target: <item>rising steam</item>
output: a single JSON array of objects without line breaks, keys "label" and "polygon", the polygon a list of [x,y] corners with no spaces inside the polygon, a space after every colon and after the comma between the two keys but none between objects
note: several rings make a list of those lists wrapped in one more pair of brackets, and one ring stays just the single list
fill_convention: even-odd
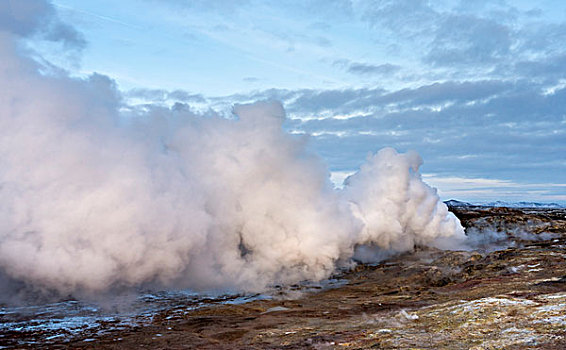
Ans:
[{"label": "rising steam", "polygon": [[40,74],[42,67],[17,50],[13,40],[0,33],[0,275],[33,287],[67,293],[152,284],[197,289],[221,288],[260,289],[270,284],[322,279],[329,276],[339,263],[350,260],[357,245],[371,245],[397,251],[409,251],[416,245],[446,245],[444,238],[457,241],[464,238],[463,228],[438,197],[435,190],[423,183],[417,171],[422,161],[416,153],[398,154],[394,149],[384,149],[369,158],[357,173],[348,179],[343,189],[334,189],[329,180],[328,171],[320,157],[307,151],[307,138],[285,133],[281,127],[286,113],[277,101],[234,106],[235,119],[195,115],[188,108],[152,109],[142,113],[123,112],[121,98],[110,79],[96,74],[85,80],[71,78],[62,73]]}]

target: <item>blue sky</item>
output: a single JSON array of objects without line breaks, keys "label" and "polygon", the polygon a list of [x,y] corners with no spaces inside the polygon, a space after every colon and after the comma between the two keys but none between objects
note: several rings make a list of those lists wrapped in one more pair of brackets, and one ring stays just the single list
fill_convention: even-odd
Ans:
[{"label": "blue sky", "polygon": [[130,104],[187,104],[197,111],[211,109],[228,114],[232,104],[275,98],[283,102],[288,114],[286,127],[291,133],[310,133],[311,146],[324,157],[337,180],[356,169],[370,153],[388,145],[401,151],[416,150],[424,157],[423,175],[427,182],[438,187],[442,197],[472,201],[493,200],[525,200],[566,203],[566,1],[522,1],[322,0],[299,1],[211,0],[95,0],[55,0],[51,6],[61,25],[48,33],[38,33],[26,43],[39,59],[67,70],[72,75],[83,77],[96,72],[114,79]]}]

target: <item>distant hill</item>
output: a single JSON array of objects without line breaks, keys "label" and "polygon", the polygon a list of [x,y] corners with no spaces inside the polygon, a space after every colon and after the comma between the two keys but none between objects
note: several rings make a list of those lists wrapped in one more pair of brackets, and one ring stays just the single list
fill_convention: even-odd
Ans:
[{"label": "distant hill", "polygon": [[499,207],[522,208],[563,208],[563,206],[556,203],[550,203],[528,202],[522,201],[518,202],[514,202],[494,201],[496,202],[483,203],[482,205],[486,206],[495,207]]},{"label": "distant hill", "polygon": [[475,206],[496,207],[519,208],[564,208],[565,206],[555,203],[550,203],[528,202],[524,201],[516,202],[494,201],[495,202],[481,202],[471,203],[460,201],[453,199],[451,199],[443,202],[450,207],[464,207]]},{"label": "distant hill", "polygon": [[445,204],[450,207],[463,207],[474,206],[470,203],[464,202],[452,199],[450,200],[444,201]]}]

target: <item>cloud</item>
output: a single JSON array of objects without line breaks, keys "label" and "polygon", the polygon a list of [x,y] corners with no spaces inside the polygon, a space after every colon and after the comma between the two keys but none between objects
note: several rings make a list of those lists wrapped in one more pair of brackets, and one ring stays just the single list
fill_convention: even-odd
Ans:
[{"label": "cloud", "polygon": [[[450,81],[391,91],[380,89],[300,90],[275,90],[259,92],[253,97],[275,96],[283,101],[291,118],[285,126],[294,132],[311,134],[312,146],[329,164],[332,170],[350,171],[358,167],[369,151],[391,146],[401,150],[415,149],[422,153],[426,161],[424,170],[437,172],[441,176],[455,175],[482,178],[494,177],[506,179],[522,184],[546,182],[561,183],[557,174],[566,173],[566,165],[562,158],[566,148],[565,120],[566,90],[558,75],[546,74],[546,68],[541,65],[539,76],[550,82],[538,83],[525,79],[512,82],[503,80]],[[551,187],[554,195],[561,196],[561,188]],[[535,192],[527,192],[526,196],[535,195]]]},{"label": "cloud", "polygon": [[[400,1],[376,0],[366,3],[355,4],[355,12],[364,20],[371,24],[377,39],[396,45],[396,50],[401,51],[401,55],[408,55],[419,58],[422,63],[433,68],[450,69],[457,79],[478,77],[487,78],[509,76],[514,64],[521,61],[539,61],[561,56],[565,53],[563,42],[566,34],[564,21],[549,21],[540,16],[533,16],[533,10],[542,15],[551,16],[552,7],[544,6],[536,10],[525,5],[516,5],[505,1],[495,2],[475,2],[471,5],[465,1],[451,1],[443,3],[433,3],[426,1]],[[444,71],[444,76],[451,71]]]},{"label": "cloud", "polygon": [[6,30],[14,34],[22,36],[27,36],[37,31],[42,27],[54,16],[54,11],[52,6],[47,1],[37,0],[25,0],[21,1],[15,0],[7,0],[0,3],[0,27],[2,30]]},{"label": "cloud", "polygon": [[517,35],[520,37],[518,44],[520,50],[532,53],[538,53],[540,58],[551,56],[564,53],[565,49],[560,43],[564,42],[566,39],[566,23],[562,22],[556,24],[552,23],[537,22],[531,23],[529,27],[521,28]]},{"label": "cloud", "polygon": [[388,63],[378,65],[367,63],[357,62],[353,62],[346,59],[343,59],[334,61],[334,65],[347,70],[349,73],[361,75],[390,75],[400,70],[400,66]]},{"label": "cloud", "polygon": [[385,146],[392,146],[401,150],[415,149],[422,153],[426,160],[425,168],[433,170],[443,176],[450,174],[466,174],[471,177],[486,177],[506,178],[519,183],[539,182],[560,183],[557,175],[566,171],[563,155],[566,148],[566,133],[564,128],[566,109],[566,90],[563,85],[558,85],[548,94],[543,87],[528,80],[513,82],[488,80],[476,81],[436,83],[415,88],[388,92],[383,90],[355,89],[328,91],[297,90],[286,103],[292,121],[287,126],[296,132],[312,134],[313,146],[329,163],[333,170],[344,170],[355,169],[368,152],[368,147],[375,150]]},{"label": "cloud", "polygon": [[[425,85],[415,88],[407,88],[394,91],[389,91],[382,88],[356,88],[333,90],[329,89],[325,90],[304,89],[300,90],[267,90],[250,96],[257,98],[274,98],[287,101],[286,106],[297,118],[310,117],[315,117],[319,114],[317,119],[339,115],[365,115],[370,114],[379,117],[387,114],[426,108],[430,109],[441,108],[447,104],[456,103],[461,104],[487,100],[500,93],[513,88],[513,84],[497,80],[473,81],[450,81]],[[245,96],[232,96],[236,99],[241,99]]]},{"label": "cloud", "polygon": [[358,11],[362,13],[361,17],[374,26],[388,29],[402,36],[409,37],[420,36],[434,29],[434,25],[439,15],[437,11],[430,6],[428,1],[424,0],[375,0],[371,1],[363,2],[358,6],[362,7]]},{"label": "cloud", "polygon": [[72,27],[60,21],[51,3],[45,0],[5,0],[0,3],[0,31],[5,31],[23,37],[28,37],[34,35],[46,40],[60,42],[69,48],[82,49],[86,44],[83,36]]},{"label": "cloud", "polygon": [[73,27],[69,25],[59,22],[51,24],[47,31],[42,36],[47,40],[55,42],[61,42],[68,48],[81,49],[86,46],[86,41],[81,33],[80,33]]},{"label": "cloud", "polygon": [[376,65],[360,63],[351,63],[348,69],[349,73],[360,74],[372,74],[387,75],[396,72],[400,69],[400,66],[391,64],[386,64]]},{"label": "cloud", "polygon": [[162,89],[134,88],[124,93],[124,97],[131,99],[140,99],[148,103],[174,102],[195,103],[203,103],[207,101],[204,96],[200,94],[192,94],[183,90],[176,90],[170,91]]},{"label": "cloud", "polygon": [[560,53],[552,56],[534,60],[524,60],[514,63],[513,72],[521,76],[536,78],[541,80],[545,80],[551,84],[556,81],[565,77],[563,73],[564,73],[566,66],[566,53]]},{"label": "cloud", "polygon": [[260,81],[261,81],[261,79],[256,77],[246,77],[242,79],[244,80],[243,81],[250,83],[254,83]]},{"label": "cloud", "polygon": [[424,60],[435,65],[480,64],[489,64],[508,55],[514,42],[510,28],[500,23],[487,19],[466,15],[449,15],[444,18],[436,31],[434,39],[431,44],[431,48]]},{"label": "cloud", "polygon": [[[497,59],[508,55],[514,42],[514,31],[505,23],[501,23],[502,16],[492,17],[493,11],[487,11],[483,13],[477,8],[473,11],[466,11],[466,5],[455,8],[442,9],[433,7],[426,1],[382,1],[375,1],[365,9],[363,17],[375,26],[386,29],[399,36],[418,44],[426,53],[423,58],[424,62],[439,66],[448,66],[470,64],[487,64],[492,63]],[[508,13],[512,9],[505,8]]]}]

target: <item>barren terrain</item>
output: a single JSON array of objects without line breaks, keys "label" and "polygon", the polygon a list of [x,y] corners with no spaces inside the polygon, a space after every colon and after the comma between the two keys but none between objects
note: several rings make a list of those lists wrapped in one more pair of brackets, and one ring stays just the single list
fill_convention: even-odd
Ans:
[{"label": "barren terrain", "polygon": [[200,300],[180,294],[160,300],[160,307],[151,312],[132,316],[128,323],[110,317],[96,320],[94,324],[75,328],[24,327],[17,323],[17,312],[7,308],[1,309],[0,348],[49,348],[224,349],[370,349],[523,349],[527,348],[566,349],[566,209],[526,209],[492,208],[464,206],[451,208],[462,221],[475,245],[468,250],[446,251],[418,247],[415,252],[396,256],[376,264],[360,264],[351,270],[341,272],[325,283],[275,288],[269,295],[227,296]]}]

